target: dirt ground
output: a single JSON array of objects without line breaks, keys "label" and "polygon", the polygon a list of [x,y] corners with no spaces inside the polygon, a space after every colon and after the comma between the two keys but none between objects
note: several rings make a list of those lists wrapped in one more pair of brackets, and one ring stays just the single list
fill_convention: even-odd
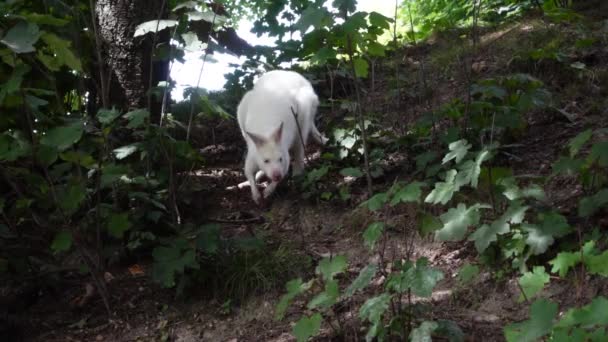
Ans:
[{"label": "dirt ground", "polygon": [[[304,300],[297,301],[290,307],[284,321],[274,321],[274,308],[282,293],[282,285],[268,292],[255,294],[236,304],[229,305],[199,294],[176,300],[173,291],[160,288],[149,280],[149,260],[137,260],[131,263],[115,265],[109,272],[113,279],[108,283],[114,317],[108,321],[103,304],[97,297],[81,310],[72,309],[69,303],[85,291],[82,279],[74,275],[69,286],[39,292],[40,299],[26,313],[10,318],[25,329],[26,340],[42,341],[296,341],[291,335],[291,323],[306,311]],[[200,187],[185,215],[199,215],[202,222],[209,219],[231,221],[223,226],[224,234],[243,235],[262,232],[273,240],[290,242],[315,261],[326,255],[346,255],[349,261],[347,276],[339,280],[345,284],[356,277],[360,269],[376,257],[363,246],[361,233],[374,217],[357,205],[365,186],[355,187],[351,203],[302,200],[292,184],[283,184],[268,208],[260,209],[251,202],[249,190],[233,187],[244,180],[241,171],[243,147],[232,130],[224,139],[218,135],[219,146],[203,148],[207,167],[192,173],[192,182]],[[400,228],[388,234],[387,253],[394,261],[404,256],[407,244],[413,241],[413,258],[426,257],[446,275],[426,302],[424,318],[454,320],[464,332],[467,341],[503,341],[503,325],[527,318],[528,305],[514,300],[521,294],[514,278],[484,270],[473,284],[459,288],[455,276],[462,265],[477,262],[477,253],[471,243],[441,243],[413,234],[417,227],[415,207],[404,206],[390,213],[391,226]],[[532,71],[543,80],[574,117],[570,119],[551,109],[528,114],[526,128],[517,139],[517,144],[500,161],[513,168],[515,173],[546,177],[566,142],[593,123],[598,127],[608,127],[608,106],[592,106],[592,99],[583,96],[584,91],[568,93],[568,79],[552,73],[551,65],[519,66],[512,58],[512,50],[518,41],[545,29],[538,19],[532,18],[484,33],[479,50],[474,53],[473,66],[476,79],[515,72]],[[466,86],[456,61],[441,68],[441,51],[449,47],[449,39],[438,37],[426,45],[404,49],[391,58],[398,60],[413,89],[404,89],[398,106],[385,98],[390,84],[383,78],[393,70],[389,62],[379,66],[374,91],[369,93],[369,103],[379,104],[388,127],[406,126],[422,113],[464,93]],[[608,282],[595,279],[584,281],[585,287],[573,289],[574,279],[552,281],[542,294],[559,302],[563,308],[581,303],[596,295],[608,295]],[[569,219],[574,218],[581,189],[572,178],[558,177],[549,181],[545,187],[550,203]],[[384,280],[377,277],[365,292],[340,305],[347,329],[346,336],[352,336],[362,328],[356,317],[363,298],[381,292]],[[387,189],[395,179],[409,181],[413,172],[413,159],[406,155],[391,155],[396,160],[387,176],[375,184],[375,190]],[[588,68],[606,68],[600,64],[608,60],[608,50],[604,47],[588,53]],[[418,96],[420,63],[426,64],[430,101]],[[332,340],[332,331],[324,325],[318,341]],[[338,114],[324,112],[322,128]],[[595,98],[607,95],[606,84],[602,84]],[[240,222],[262,216],[264,223]],[[313,156],[319,148],[309,151]],[[141,268],[133,272],[133,265]]]}]

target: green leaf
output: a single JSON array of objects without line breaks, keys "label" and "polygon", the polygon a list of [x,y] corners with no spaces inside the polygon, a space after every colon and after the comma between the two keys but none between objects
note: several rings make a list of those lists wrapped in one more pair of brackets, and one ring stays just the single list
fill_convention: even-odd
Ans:
[{"label": "green leaf", "polygon": [[400,272],[391,274],[387,282],[386,286],[394,291],[402,293],[411,288],[412,293],[421,297],[430,297],[437,282],[444,278],[444,276],[442,272],[428,266],[428,259],[424,258],[421,258],[417,260],[415,265],[410,262],[406,263],[405,270]]},{"label": "green leaf", "polygon": [[356,77],[365,78],[368,76],[369,70],[369,65],[367,61],[365,59],[361,58],[355,58],[354,60],[354,64]]},{"label": "green leaf", "polygon": [[135,30],[134,37],[142,36],[150,32],[158,32],[164,29],[178,25],[178,20],[163,19],[165,20],[154,20],[148,21],[138,25]]},{"label": "green leaf", "polygon": [[73,238],[71,232],[65,230],[61,230],[55,237],[51,245],[51,249],[56,252],[66,252],[66,251],[70,250],[71,246],[72,246]]},{"label": "green leaf", "polygon": [[82,67],[80,59],[75,56],[72,51],[71,46],[71,42],[67,40],[60,38],[54,34],[46,32],[42,34],[41,39],[46,43],[48,47],[52,52],[54,60],[60,65],[65,65],[73,70],[78,71],[82,71]]},{"label": "green leaf", "polygon": [[30,65],[24,64],[19,64],[14,68],[10,78],[4,83],[0,87],[0,105],[8,94],[10,95],[20,90],[24,75],[28,73],[31,69]]},{"label": "green leaf", "polygon": [[220,247],[220,237],[221,229],[220,225],[216,224],[206,224],[202,225],[198,231],[196,242],[197,247],[203,252],[209,254],[216,254]]},{"label": "green leaf", "polygon": [[562,237],[572,232],[572,229],[564,216],[554,211],[547,212],[541,213],[538,216],[538,220],[542,222],[541,229],[544,233],[549,234],[556,237]]},{"label": "green leaf", "polygon": [[14,131],[12,134],[8,133],[0,134],[0,160],[13,161],[17,160],[20,158],[25,157],[31,155],[31,145],[27,139],[21,131]]},{"label": "green leaf", "polygon": [[445,182],[439,182],[435,183],[435,188],[429,193],[425,199],[425,203],[429,203],[436,204],[440,203],[444,205],[448,203],[451,199],[455,191],[457,191],[456,184],[454,183],[457,171],[452,169],[446,172]]},{"label": "green leaf", "polygon": [[[568,271],[577,264],[581,262],[581,251],[575,252],[561,252],[552,260],[548,262],[552,266],[551,273],[559,273],[559,276],[563,278],[567,275]],[[587,260],[592,254],[595,248],[595,241],[589,241],[582,247],[582,256]]]},{"label": "green leaf", "polygon": [[568,157],[560,157],[553,165],[553,174],[555,175],[559,174],[568,175],[573,175],[578,174],[584,165],[584,161],[580,159],[575,159]]},{"label": "green leaf", "polygon": [[436,217],[432,215],[427,213],[423,213],[420,220],[420,234],[423,236],[427,236],[427,235],[436,231],[442,228],[443,225],[441,221]]},{"label": "green leaf", "polygon": [[358,178],[364,175],[360,168],[345,168],[340,171],[340,173],[341,175],[346,177],[347,176]]},{"label": "green leaf", "polygon": [[298,295],[309,289],[312,285],[312,281],[307,283],[303,283],[301,278],[290,280],[286,285],[287,293],[281,297],[280,301],[277,305],[275,312],[275,319],[280,320],[284,317],[284,314],[290,302]]},{"label": "green leaf", "polygon": [[608,249],[601,254],[596,256],[589,256],[584,260],[588,270],[592,274],[596,274],[600,275],[604,277],[608,277]]},{"label": "green leaf", "polygon": [[101,188],[105,188],[111,185],[117,181],[122,177],[127,175],[129,171],[128,166],[124,165],[119,165],[112,163],[103,165],[101,178]]},{"label": "green leaf", "polygon": [[326,258],[322,259],[316,269],[316,273],[322,275],[324,281],[332,280],[335,275],[344,272],[347,266],[347,260],[345,256],[338,255],[331,258]]},{"label": "green leaf", "polygon": [[386,50],[385,46],[375,41],[369,41],[367,45],[367,51],[370,56],[376,56],[380,57],[385,56],[385,50]]},{"label": "green leaf", "polygon": [[458,272],[458,282],[462,285],[466,285],[472,282],[479,274],[480,270],[478,266],[477,265],[469,264],[465,264]]},{"label": "green leaf", "polygon": [[570,328],[579,325],[583,327],[602,326],[608,325],[608,299],[602,296],[600,296],[593,299],[593,301],[589,304],[579,308],[571,308],[566,312],[555,326],[557,328]]},{"label": "green leaf", "polygon": [[115,109],[107,110],[109,109],[100,109],[97,114],[97,118],[102,125],[106,126],[110,124],[117,118],[120,116],[120,112]]},{"label": "green leaf", "polygon": [[366,201],[362,203],[361,202],[361,206],[367,206],[370,211],[376,211],[382,208],[388,201],[388,197],[387,193],[378,193]]},{"label": "green leaf", "polygon": [[390,203],[392,207],[393,206],[399,203],[414,202],[419,203],[422,192],[421,188],[427,184],[423,182],[412,182],[398,191],[398,192],[394,194],[392,199]]},{"label": "green leaf", "polygon": [[529,224],[526,223],[521,226],[524,231],[528,232],[528,235],[526,239],[526,243],[531,249],[532,253],[536,255],[543,254],[548,248],[548,247],[554,243],[554,239],[552,235],[544,233],[537,225]]},{"label": "green leaf", "polygon": [[429,151],[418,155],[415,157],[416,163],[416,167],[417,171],[422,171],[430,162],[434,161],[437,157],[437,153],[433,151]]},{"label": "green leaf", "polygon": [[479,228],[470,236],[469,240],[475,241],[475,246],[477,250],[480,254],[484,252],[491,243],[497,241],[497,235],[501,235],[510,232],[510,226],[507,222],[500,220],[496,220],[489,225],[485,224]]},{"label": "green leaf", "polygon": [[136,152],[139,148],[139,144],[135,143],[135,144],[128,145],[117,148],[113,150],[115,157],[119,160],[126,158]]},{"label": "green leaf", "polygon": [[439,326],[437,322],[429,321],[423,321],[421,325],[412,330],[409,336],[410,337],[410,341],[415,342],[432,342],[432,334]]},{"label": "green leaf", "polygon": [[373,11],[369,14],[369,20],[371,25],[378,27],[387,31],[390,27],[389,22],[390,24],[393,20],[377,12]]},{"label": "green leaf", "polygon": [[534,342],[536,341],[550,332],[553,326],[553,321],[557,314],[558,305],[545,299],[539,299],[531,305],[530,316],[530,320],[510,325],[504,328],[505,337],[508,342]]},{"label": "green leaf", "polygon": [[320,329],[322,318],[321,314],[317,313],[309,317],[303,317],[294,325],[293,330],[293,334],[296,338],[298,342],[305,342],[310,338],[317,335]]},{"label": "green leaf", "polygon": [[515,181],[514,177],[507,177],[500,180],[496,183],[504,188],[503,193],[508,200],[512,201],[524,198],[533,198],[540,201],[544,201],[546,197],[542,188],[536,184],[532,184],[528,187],[522,190],[518,186]]},{"label": "green leaf", "polygon": [[476,204],[468,208],[463,203],[459,203],[457,207],[449,209],[447,213],[442,214],[440,217],[443,224],[443,227],[435,233],[435,237],[440,241],[461,241],[464,237],[467,231],[468,227],[473,226],[478,224],[480,219],[479,209],[487,207],[480,204]]},{"label": "green leaf", "polygon": [[329,18],[329,14],[326,9],[320,6],[309,5],[309,6],[305,8],[295,26],[304,35],[308,29],[312,26],[316,29],[318,29],[328,22]]},{"label": "green leaf", "polygon": [[459,171],[456,178],[456,182],[457,188],[469,184],[474,188],[477,188],[478,184],[479,177],[481,172],[481,165],[489,156],[489,151],[483,149],[478,155],[475,161],[469,160],[463,163],[458,167]]},{"label": "green leaf", "polygon": [[365,303],[361,307],[359,313],[359,317],[364,320],[374,323],[380,321],[384,313],[388,308],[391,298],[390,294],[386,293],[381,294],[381,295],[367,299]]},{"label": "green leaf", "polygon": [[326,283],[324,291],[320,293],[311,300],[308,305],[307,308],[311,310],[319,307],[327,309],[336,303],[339,296],[339,292],[338,283],[336,280],[331,280]]},{"label": "green leaf", "polygon": [[599,191],[594,195],[587,197],[581,199],[579,203],[578,212],[579,216],[584,217],[589,217],[596,213],[599,210],[608,205],[608,188]]},{"label": "green leaf", "polygon": [[598,165],[602,167],[608,167],[608,141],[604,141],[593,144],[589,156],[590,161],[593,162],[597,161]]},{"label": "green leaf", "polygon": [[76,165],[82,166],[88,169],[94,168],[98,165],[96,161],[91,155],[79,150],[77,151],[67,151],[60,154],[61,159]]},{"label": "green leaf", "polygon": [[196,269],[200,268],[196,260],[196,254],[194,249],[188,246],[188,243],[185,239],[177,238],[168,246],[160,246],[155,248],[152,253],[154,261],[152,271],[152,276],[154,280],[158,282],[164,287],[170,288],[176,285],[175,279],[176,275],[183,274],[186,268]]},{"label": "green leaf", "polygon": [[39,145],[37,150],[36,153],[36,158],[43,166],[47,167],[54,163],[57,159],[58,155],[57,151],[54,147],[45,145]]},{"label": "green leaf", "polygon": [[189,21],[198,21],[202,20],[215,25],[216,27],[225,24],[227,21],[227,17],[217,14],[211,11],[206,11],[202,12],[198,11],[191,11],[186,13]]},{"label": "green leaf", "polygon": [[123,117],[130,121],[127,125],[127,128],[135,129],[136,128],[140,128],[144,124],[146,119],[149,118],[149,112],[145,109],[139,109],[126,113]]},{"label": "green leaf", "polygon": [[41,138],[40,143],[44,145],[51,146],[55,148],[61,152],[69,148],[80,140],[83,134],[84,128],[82,122],[78,121],[74,123],[66,126],[56,127],[51,129]]},{"label": "green leaf", "polygon": [[522,275],[519,280],[519,283],[523,291],[520,295],[518,301],[521,302],[525,300],[526,298],[529,299],[533,297],[543,289],[545,285],[549,283],[551,277],[545,271],[544,266],[535,266],[532,272],[527,272]]},{"label": "green leaf", "polygon": [[442,161],[442,165],[454,159],[457,164],[461,162],[468,152],[468,150],[473,146],[464,139],[453,142],[448,145],[450,152],[446,154]]},{"label": "green leaf", "polygon": [[123,213],[117,214],[111,214],[108,220],[107,227],[109,233],[114,237],[118,238],[122,238],[125,232],[129,230],[132,225],[129,220],[129,216],[127,212]]},{"label": "green leaf", "polygon": [[75,212],[80,206],[86,197],[86,186],[82,183],[73,183],[68,185],[58,193],[59,207],[64,210],[69,214]]},{"label": "green leaf", "polygon": [[372,222],[367,228],[364,232],[363,235],[364,244],[372,251],[378,240],[382,235],[384,228],[384,223],[380,222]]},{"label": "green leaf", "polygon": [[578,154],[579,151],[592,136],[593,132],[592,128],[587,130],[580,133],[574,138],[570,141],[568,145],[569,147],[569,153],[571,158]]},{"label": "green leaf", "polygon": [[34,45],[38,40],[41,34],[37,25],[23,21],[19,21],[16,25],[12,27],[0,41],[2,43],[9,47],[12,51],[18,54],[23,53],[27,53],[35,51]]},{"label": "green leaf", "polygon": [[377,264],[370,264],[363,268],[360,272],[356,279],[351,283],[345,291],[345,297],[352,297],[357,291],[362,289],[369,285],[375,275],[377,271]]}]

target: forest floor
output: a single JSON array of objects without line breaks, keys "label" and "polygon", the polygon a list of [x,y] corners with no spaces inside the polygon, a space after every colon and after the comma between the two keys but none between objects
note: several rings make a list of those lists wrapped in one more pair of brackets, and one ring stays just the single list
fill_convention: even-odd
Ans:
[{"label": "forest floor", "polygon": [[[516,138],[517,144],[502,162],[514,169],[514,173],[545,177],[551,173],[551,165],[558,157],[567,141],[588,127],[608,127],[608,49],[605,44],[573,53],[568,57],[585,62],[587,71],[581,72],[552,60],[532,61],[516,57],[526,51],[549,46],[566,47],[578,38],[575,25],[547,23],[533,16],[501,27],[482,30],[477,49],[463,49],[457,33],[436,35],[428,43],[406,48],[376,65],[374,91],[368,83],[368,103],[372,103],[388,127],[404,127],[422,113],[437,108],[451,99],[465,96],[467,85],[460,56],[467,55],[475,80],[525,71],[542,80],[557,100],[556,106],[570,115],[549,109],[529,113],[526,118],[527,126]],[[109,272],[113,278],[109,284],[114,317],[108,322],[103,303],[96,298],[80,310],[71,309],[68,303],[83,292],[82,282],[67,286],[58,293],[44,296],[28,313],[31,340],[46,341],[295,341],[290,333],[293,322],[306,312],[305,301],[295,301],[282,321],[274,321],[274,309],[291,274],[271,283],[266,289],[237,299],[210,299],[202,288],[177,301],[174,290],[163,290],[149,280],[149,261],[141,260],[128,265],[116,265]],[[300,265],[328,255],[346,255],[349,263],[344,283],[355,278],[360,270],[376,257],[363,245],[361,233],[374,219],[373,214],[358,206],[365,188],[364,182],[357,182],[349,202],[303,199],[291,183],[282,184],[267,208],[260,209],[251,202],[249,189],[234,188],[244,180],[241,170],[243,144],[236,126],[218,138],[219,148],[205,148],[207,167],[193,173],[192,180],[198,191],[192,197],[192,206],[182,214],[203,222],[209,219],[226,221],[222,227],[225,236],[247,236],[259,233],[267,238],[271,246],[289,246],[299,273],[305,279],[310,278],[312,268]],[[474,283],[465,287],[459,286],[455,277],[461,266],[476,262],[477,253],[472,243],[441,243],[409,233],[417,230],[415,206],[404,206],[390,213],[390,224],[400,230],[389,232],[385,254],[395,261],[405,255],[407,246],[413,242],[413,258],[425,257],[445,275],[427,302],[424,318],[453,320],[463,329],[467,341],[504,341],[503,328],[506,324],[527,318],[528,305],[517,301],[520,291],[515,280],[507,273],[483,271]],[[571,280],[552,281],[543,293],[565,308],[582,303],[599,294],[608,295],[608,282],[592,279],[582,288],[574,288]],[[567,177],[555,177],[544,186],[550,203],[568,218],[575,211],[581,191],[575,180]],[[383,287],[383,279],[375,278],[371,287],[339,306],[348,341],[363,329],[357,318],[360,304]],[[373,185],[376,192],[388,188],[395,179],[410,181],[413,173],[413,157],[397,152],[390,154],[390,169]],[[389,91],[395,63],[399,63],[404,82],[398,105]],[[420,88],[420,66],[425,65],[425,78],[432,93],[423,99],[415,95]],[[596,20],[598,38],[605,43],[608,32],[604,22]],[[340,115],[323,110],[321,130]],[[319,340],[332,340],[333,331],[324,325]],[[249,218],[263,217],[264,223],[250,223]],[[602,220],[599,227],[606,230],[608,221]],[[341,181],[338,175],[328,182]],[[317,157],[319,148],[309,153]],[[317,162],[312,158],[310,168]]]}]

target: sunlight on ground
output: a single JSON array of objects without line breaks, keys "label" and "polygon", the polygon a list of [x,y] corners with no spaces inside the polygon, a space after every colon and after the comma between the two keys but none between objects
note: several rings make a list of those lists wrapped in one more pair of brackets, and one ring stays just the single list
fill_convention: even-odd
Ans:
[{"label": "sunlight on ground", "polygon": [[[192,86],[196,86],[203,63],[202,58],[204,53],[200,52],[185,54],[185,63],[174,62],[171,72],[171,77],[177,82],[176,86],[171,95],[177,102],[183,100],[183,92],[186,87]],[[208,90],[218,90],[222,89],[225,83],[224,75],[231,72],[234,68],[229,64],[236,64],[240,65],[247,60],[244,56],[240,58],[226,54],[214,54],[215,63],[205,63],[199,86]],[[253,23],[247,20],[243,20],[239,25],[237,33],[241,38],[253,45],[259,45],[274,46],[275,39],[265,35],[258,37],[253,33],[250,32],[253,27]],[[389,17],[394,17],[394,2],[385,0],[380,1],[376,0],[358,0],[358,10],[370,12],[375,11]]]}]

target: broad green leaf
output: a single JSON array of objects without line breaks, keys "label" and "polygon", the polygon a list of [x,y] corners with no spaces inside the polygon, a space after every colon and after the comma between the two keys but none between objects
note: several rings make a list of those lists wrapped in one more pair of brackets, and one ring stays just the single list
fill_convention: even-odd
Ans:
[{"label": "broad green leaf", "polygon": [[30,156],[31,154],[31,145],[25,136],[22,131],[13,131],[12,134],[8,133],[0,134],[0,160],[13,161],[23,157]]},{"label": "broad green leaf", "polygon": [[28,73],[31,69],[30,65],[24,64],[19,64],[14,68],[10,78],[4,83],[0,85],[0,105],[6,96],[14,93],[20,90],[23,81],[24,75]]},{"label": "broad green leaf", "polygon": [[[558,273],[561,278],[565,277],[570,269],[576,265],[581,262],[581,254],[580,250],[575,252],[561,252],[552,260],[548,262],[552,266],[551,273]],[[592,254],[595,248],[595,241],[589,241],[582,247],[582,256],[587,260]]]},{"label": "broad green leaf", "polygon": [[608,299],[602,296],[600,296],[593,299],[593,301],[589,304],[579,308],[572,308],[567,311],[556,325],[556,328],[570,328],[576,326],[588,327],[595,326],[603,326],[608,325]]},{"label": "broad green leaf", "polygon": [[[54,163],[57,159],[58,155],[57,151],[54,147],[45,145],[39,145],[37,150],[36,151],[36,158],[43,166],[47,167]],[[0,158],[1,160],[1,155]]]},{"label": "broad green leaf", "polygon": [[524,293],[520,294],[518,301],[521,302],[527,298],[529,299],[533,297],[543,289],[545,285],[549,283],[551,277],[546,272],[544,266],[535,266],[532,272],[527,272],[523,274],[518,281]]},{"label": "broad green leaf", "polygon": [[320,64],[324,64],[328,61],[336,58],[337,54],[335,50],[330,47],[324,46],[315,53],[311,59],[311,62]]},{"label": "broad green leaf", "polygon": [[608,188],[599,191],[594,195],[587,197],[582,198],[579,203],[578,212],[579,216],[584,217],[589,217],[596,213],[599,210],[608,205]]},{"label": "broad green leaf", "polygon": [[345,177],[348,176],[357,178],[363,176],[363,173],[360,168],[345,168],[340,171],[340,174]]},{"label": "broad green leaf", "polygon": [[525,223],[521,225],[522,229],[528,233],[526,240],[526,244],[530,247],[534,255],[543,254],[548,248],[548,247],[554,243],[554,239],[552,235],[544,232],[539,226]]},{"label": "broad green leaf", "polygon": [[139,149],[139,145],[137,143],[129,145],[128,145],[117,148],[113,150],[115,157],[119,160],[126,158],[134,153]]},{"label": "broad green leaf", "polygon": [[303,283],[301,278],[290,280],[286,285],[287,293],[281,297],[280,301],[277,305],[275,312],[275,319],[280,320],[284,317],[284,314],[288,306],[293,299],[298,295],[309,289],[312,285],[312,281],[307,283]]},{"label": "broad green leaf", "polygon": [[362,289],[368,286],[377,272],[377,264],[370,264],[363,268],[360,272],[356,279],[351,283],[345,291],[345,297],[352,297],[357,291]]},{"label": "broad green leaf", "polygon": [[543,190],[540,186],[536,184],[532,184],[528,187],[522,190],[516,183],[515,178],[511,177],[507,177],[500,180],[496,183],[504,188],[503,193],[508,200],[512,201],[524,198],[532,198],[536,199],[540,201],[544,201],[546,197]]},{"label": "broad green leaf", "polygon": [[553,326],[553,321],[557,314],[558,309],[558,305],[545,299],[541,299],[534,302],[531,306],[530,315],[530,320],[509,325],[504,328],[505,337],[508,342],[535,342],[550,332]]},{"label": "broad green leaf", "polygon": [[446,172],[445,182],[439,182],[435,183],[435,188],[429,193],[425,199],[425,203],[429,203],[436,204],[440,203],[444,205],[448,203],[451,199],[455,191],[457,191],[456,184],[454,183],[457,172],[456,170],[450,170]]},{"label": "broad green leaf", "polygon": [[38,40],[41,34],[37,25],[35,24],[23,21],[19,21],[16,25],[12,27],[0,41],[2,43],[9,47],[12,51],[18,54],[23,53],[27,53],[35,51],[34,45]]},{"label": "broad green leaf", "polygon": [[388,201],[388,197],[387,193],[378,193],[373,196],[369,199],[361,204],[361,206],[367,206],[370,211],[376,211],[382,208]]},{"label": "broad green leaf", "polygon": [[497,235],[501,235],[510,232],[510,225],[505,221],[500,220],[496,220],[489,225],[485,224],[478,228],[468,239],[475,242],[475,246],[477,250],[480,254],[484,252],[491,243],[497,241]]},{"label": "broad green leaf", "polygon": [[298,342],[305,342],[310,338],[317,335],[320,329],[322,318],[321,314],[317,313],[309,317],[303,317],[294,325],[293,330],[293,334]]},{"label": "broad green leaf", "polygon": [[588,140],[592,137],[593,133],[593,129],[589,129],[580,133],[574,138],[570,141],[568,145],[569,147],[569,153],[571,158],[578,154],[578,153]]},{"label": "broad green leaf", "polygon": [[380,57],[385,56],[385,46],[375,41],[370,41],[367,45],[367,51],[370,56],[376,56]]},{"label": "broad green leaf", "polygon": [[329,22],[330,19],[329,14],[325,8],[320,6],[309,5],[309,6],[305,8],[295,26],[301,32],[303,36],[312,25],[316,29],[320,28]]},{"label": "broad green leaf", "polygon": [[430,297],[437,282],[444,278],[444,276],[442,272],[428,266],[428,259],[424,258],[421,258],[416,261],[416,264],[408,263],[405,266],[405,270],[400,272],[391,274],[387,282],[386,286],[394,291],[402,293],[411,288],[412,293],[421,297]]},{"label": "broad green leaf", "polygon": [[196,242],[197,248],[199,248],[203,253],[212,254],[216,253],[220,247],[220,237],[221,229],[220,225],[216,224],[206,224],[201,226],[197,233]]},{"label": "broad green leaf", "polygon": [[339,296],[339,292],[338,283],[336,280],[329,280],[325,285],[324,291],[320,293],[311,300],[307,306],[310,310],[314,309],[318,307],[324,308],[328,308],[335,304]]},{"label": "broad green leaf", "polygon": [[367,228],[364,232],[363,235],[364,244],[372,251],[378,240],[382,235],[384,228],[384,223],[380,222],[372,222]]},{"label": "broad green leaf", "polygon": [[473,188],[477,188],[478,184],[479,177],[481,172],[481,165],[489,156],[489,151],[483,149],[478,155],[475,160],[469,160],[463,163],[458,166],[459,171],[457,175],[456,180],[457,189],[462,186],[470,184]]},{"label": "broad green leaf", "polygon": [[417,327],[412,330],[409,336],[411,342],[432,342],[432,334],[439,326],[437,322],[429,321],[423,321],[421,325]]},{"label": "broad green leaf", "polygon": [[387,293],[380,294],[381,295],[367,299],[365,303],[361,307],[359,311],[359,317],[372,323],[378,322],[381,320],[382,316],[387,309],[391,299],[391,295]]},{"label": "broad green leaf", "polygon": [[101,187],[103,188],[107,187],[111,185],[117,181],[122,177],[127,175],[129,171],[128,166],[124,165],[119,165],[112,163],[103,165],[101,178]]},{"label": "broad green leaf", "polygon": [[415,202],[419,204],[422,193],[421,188],[427,184],[423,182],[413,182],[402,188],[396,193],[394,194],[392,199],[390,203],[392,207],[393,206],[399,203]]},{"label": "broad green leaf", "polygon": [[345,256],[340,255],[330,258],[325,258],[320,261],[316,269],[316,273],[322,275],[323,279],[326,281],[332,280],[335,275],[344,272],[347,266],[347,260]]},{"label": "broad green leaf", "polygon": [[436,217],[432,215],[427,213],[423,213],[420,220],[420,234],[423,236],[427,236],[427,235],[436,231],[442,228],[443,225],[441,221]]},{"label": "broad green leaf", "polygon": [[118,110],[114,109],[108,110],[110,109],[100,109],[97,114],[97,118],[102,125],[106,126],[110,124],[117,118],[120,116],[120,112]]},{"label": "broad green leaf", "polygon": [[590,161],[597,162],[600,167],[608,167],[608,141],[604,141],[593,144],[589,156]]},{"label": "broad green leaf", "polygon": [[604,277],[608,277],[608,249],[601,254],[596,256],[591,256],[587,257],[584,261],[589,273],[596,274],[600,275]]},{"label": "broad green leaf", "polygon": [[469,264],[465,264],[458,272],[458,282],[462,285],[466,285],[472,282],[479,274],[480,270],[478,266],[477,265]]},{"label": "broad green leaf", "polygon": [[442,165],[454,159],[457,164],[461,162],[468,152],[468,150],[473,146],[464,139],[449,143],[449,148],[450,152],[446,154],[442,161]]},{"label": "broad green leaf", "polygon": [[56,235],[51,245],[51,249],[56,252],[64,252],[69,251],[72,245],[73,239],[71,232],[64,230],[62,230]]},{"label": "broad green leaf", "polygon": [[553,165],[553,174],[555,175],[559,174],[568,175],[575,175],[579,173],[582,168],[584,164],[584,160],[571,158],[572,157],[560,157]]},{"label": "broad green leaf", "polygon": [[84,184],[79,182],[66,185],[62,190],[58,192],[59,207],[65,211],[69,214],[75,212],[80,206],[86,197],[86,188]]},{"label": "broad green leaf", "polygon": [[70,41],[60,38],[54,34],[46,32],[42,34],[41,39],[47,44],[48,48],[52,51],[54,59],[61,65],[65,65],[73,70],[78,71],[82,71],[82,67],[80,59],[73,54]]},{"label": "broad green leaf", "polygon": [[111,214],[108,219],[107,228],[110,235],[117,238],[122,238],[125,232],[129,230],[132,225],[129,220],[129,216],[127,212],[123,213],[117,214]]},{"label": "broad green leaf", "polygon": [[96,160],[89,154],[85,152],[79,150],[77,151],[67,151],[60,154],[61,159],[76,165],[82,166],[88,169],[96,168],[97,164]]},{"label": "broad green leaf", "polygon": [[78,121],[69,125],[57,127],[51,129],[41,138],[40,143],[44,145],[51,146],[55,148],[61,152],[69,148],[80,140],[83,134],[84,128],[82,122]]},{"label": "broad green leaf", "polygon": [[415,157],[416,163],[416,167],[417,171],[422,171],[430,162],[434,161],[437,157],[437,153],[433,151],[429,151],[420,154]]},{"label": "broad green leaf", "polygon": [[166,28],[172,27],[177,25],[179,21],[175,20],[163,19],[165,20],[154,20],[148,21],[138,25],[135,30],[134,37],[142,36],[150,32],[155,32],[160,31]]},{"label": "broad green leaf", "polygon": [[436,231],[435,236],[439,241],[461,241],[466,234],[468,227],[473,226],[478,224],[480,219],[479,209],[487,207],[480,204],[476,204],[468,208],[463,203],[459,203],[457,207],[449,209],[447,213],[445,213],[440,216],[443,226],[440,230]]},{"label": "broad green leaf", "polygon": [[564,216],[554,211],[550,211],[538,214],[538,218],[541,223],[541,229],[544,233],[549,234],[555,237],[562,237],[573,231]]},{"label": "broad green leaf", "polygon": [[368,76],[369,70],[369,65],[367,61],[365,59],[361,58],[355,58],[354,60],[354,64],[356,77],[365,78]]},{"label": "broad green leaf", "polygon": [[148,111],[144,109],[140,109],[125,113],[124,118],[128,120],[127,128],[132,128],[130,129],[138,128],[142,127],[145,122],[145,120],[150,117],[148,116],[150,115]]},{"label": "broad green leaf", "polygon": [[188,242],[184,239],[179,238],[172,241],[172,244],[168,246],[160,246],[155,248],[152,253],[154,261],[152,271],[153,279],[158,282],[164,287],[169,288],[175,286],[175,279],[176,275],[183,274],[186,268],[198,269],[199,266],[196,260],[196,254],[194,249],[188,246]]},{"label": "broad green leaf", "polygon": [[465,342],[465,337],[463,332],[460,328],[454,321],[448,320],[436,320],[439,326],[435,331],[435,335],[437,335],[445,338],[451,342]]},{"label": "broad green leaf", "polygon": [[377,12],[373,11],[369,14],[369,20],[371,25],[378,27],[382,29],[387,30],[390,28],[390,23],[394,21],[393,20]]}]

